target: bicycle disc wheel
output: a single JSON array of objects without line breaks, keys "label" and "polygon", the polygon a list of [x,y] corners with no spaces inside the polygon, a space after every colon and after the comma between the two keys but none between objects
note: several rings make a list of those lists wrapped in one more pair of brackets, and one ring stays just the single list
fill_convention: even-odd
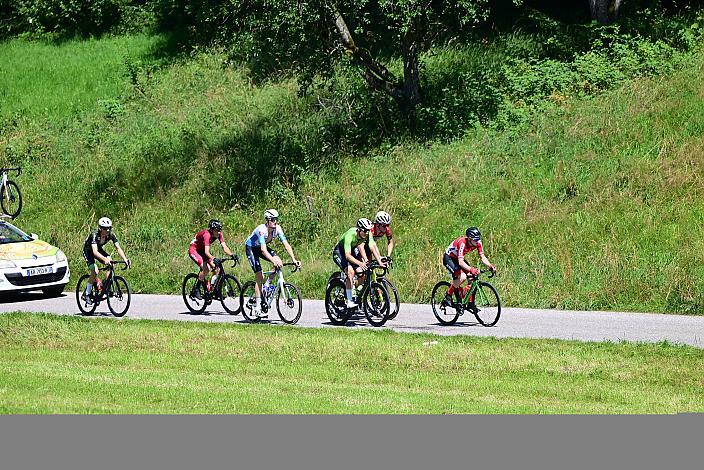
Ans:
[{"label": "bicycle disc wheel", "polygon": [[487,282],[479,281],[477,285],[477,290],[474,295],[474,303],[476,308],[473,312],[478,321],[485,326],[493,326],[498,322],[501,311],[501,304],[499,294],[493,286]]},{"label": "bicycle disc wheel", "polygon": [[241,285],[239,281],[234,275],[226,274],[223,279],[220,288],[220,297],[221,303],[226,312],[232,315],[236,315],[240,313],[241,309],[241,295]]},{"label": "bicycle disc wheel", "polygon": [[398,292],[394,284],[389,280],[384,277],[382,281],[389,295],[389,299],[392,305],[392,311],[388,317],[388,321],[394,319],[398,314],[400,308],[400,304]]},{"label": "bicycle disc wheel", "polygon": [[131,298],[131,294],[129,286],[127,282],[122,276],[114,275],[109,287],[109,291],[107,293],[107,301],[109,309],[115,317],[121,317],[125,315],[129,309]]},{"label": "bicycle disc wheel", "polygon": [[440,281],[433,288],[431,299],[431,304],[433,312],[435,316],[442,325],[451,325],[455,323],[459,317],[460,313],[456,309],[453,303],[446,300],[446,295],[451,283],[445,281]]},{"label": "bicycle disc wheel", "polygon": [[3,212],[14,219],[18,216],[22,208],[22,194],[18,186],[14,181],[8,180],[7,185],[2,187],[0,191],[1,205]]},{"label": "bicycle disc wheel", "polygon": [[[86,307],[84,294],[85,292],[87,281],[90,276],[88,275],[83,275],[79,280],[76,287],[76,299],[78,307],[80,311],[83,315],[90,315],[94,313],[97,307],[97,302],[94,301],[91,306]],[[92,292],[91,295],[92,298]]]},{"label": "bicycle disc wheel", "polygon": [[285,282],[283,285],[283,292],[279,291],[277,294],[277,311],[282,321],[288,324],[293,324],[297,323],[301,316],[302,312],[302,302],[299,289],[295,285]]},{"label": "bicycle disc wheel", "polygon": [[182,285],[182,295],[184,302],[191,313],[202,313],[205,309],[207,305],[205,287],[203,283],[199,281],[197,273],[190,273],[185,276]]},{"label": "bicycle disc wheel", "polygon": [[352,311],[347,309],[346,300],[346,292],[345,282],[339,279],[334,279],[330,281],[326,290],[325,301],[325,305],[326,313],[332,324],[337,325],[344,325],[349,319],[351,317]]},{"label": "bicycle disc wheel", "polygon": [[261,317],[256,313],[255,309],[257,300],[255,296],[255,291],[256,285],[255,281],[248,281],[243,285],[240,296],[240,304],[242,307],[242,313],[245,319],[253,323],[261,322]]},{"label": "bicycle disc wheel", "polygon": [[365,315],[368,321],[372,326],[379,327],[384,325],[388,319],[391,309],[388,293],[382,282],[371,282],[368,290],[364,293],[362,301]]}]

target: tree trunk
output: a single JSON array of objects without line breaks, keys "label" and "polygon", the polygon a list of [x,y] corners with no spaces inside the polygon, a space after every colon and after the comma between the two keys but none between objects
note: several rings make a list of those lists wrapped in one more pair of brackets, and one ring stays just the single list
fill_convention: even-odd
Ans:
[{"label": "tree trunk", "polygon": [[589,0],[591,16],[594,20],[601,24],[608,24],[614,20],[615,20],[621,7],[623,0]]},{"label": "tree trunk", "polygon": [[404,35],[402,46],[403,50],[404,64],[404,75],[403,94],[405,102],[402,110],[409,119],[413,120],[415,116],[415,111],[422,99],[420,87],[420,83],[418,57],[419,44],[416,37],[415,31],[411,30]]},{"label": "tree trunk", "polygon": [[332,18],[339,35],[339,39],[346,51],[362,69],[362,75],[365,80],[373,89],[387,94],[393,98],[403,114],[412,119],[416,109],[421,101],[419,72],[418,65],[418,50],[419,46],[414,31],[409,31],[404,37],[402,45],[404,60],[404,78],[402,83],[383,65],[374,59],[368,50],[357,46],[346,23],[337,9],[332,9]]}]

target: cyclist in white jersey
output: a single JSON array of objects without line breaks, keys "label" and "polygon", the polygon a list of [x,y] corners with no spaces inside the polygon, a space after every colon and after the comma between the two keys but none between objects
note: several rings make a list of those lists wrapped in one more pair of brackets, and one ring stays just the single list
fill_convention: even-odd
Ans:
[{"label": "cyclist in white jersey", "polygon": [[255,292],[255,310],[258,314],[261,310],[261,291],[264,280],[260,259],[263,258],[272,263],[275,268],[279,268],[283,267],[283,263],[281,259],[274,250],[269,249],[267,245],[276,238],[280,240],[293,262],[300,268],[301,264],[296,258],[292,248],[285,236],[283,229],[278,223],[279,213],[274,209],[269,209],[264,212],[265,223],[256,227],[245,243],[245,249],[247,258],[255,274],[256,281]]}]

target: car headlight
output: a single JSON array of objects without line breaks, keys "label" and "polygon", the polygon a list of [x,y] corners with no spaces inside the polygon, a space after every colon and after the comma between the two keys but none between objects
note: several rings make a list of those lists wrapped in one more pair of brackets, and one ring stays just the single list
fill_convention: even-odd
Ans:
[{"label": "car headlight", "polygon": [[65,254],[62,250],[58,250],[56,254],[56,262],[63,262],[67,260],[67,258]]},{"label": "car headlight", "polygon": [[0,269],[15,268],[17,268],[16,267],[15,263],[9,260],[0,260]]}]

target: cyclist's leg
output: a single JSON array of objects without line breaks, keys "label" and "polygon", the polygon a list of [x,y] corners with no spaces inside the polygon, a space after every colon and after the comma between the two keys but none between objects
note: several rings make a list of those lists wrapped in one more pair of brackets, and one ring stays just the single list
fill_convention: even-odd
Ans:
[{"label": "cyclist's leg", "polygon": [[84,296],[87,302],[91,301],[90,300],[90,295],[98,274],[98,270],[95,259],[91,251],[87,250],[84,250],[83,255],[85,260],[87,264],[89,277],[86,284],[86,288],[84,292]]},{"label": "cyclist's leg", "polygon": [[[363,284],[365,280],[365,276],[361,268],[355,266],[354,271],[357,275],[357,282],[355,286],[356,287]],[[358,260],[363,262],[364,258],[362,255],[362,251],[358,245],[357,247],[353,248],[352,255]],[[371,258],[367,257],[368,262]]]},{"label": "cyclist's leg", "polygon": [[354,275],[354,270],[344,255],[342,247],[338,244],[333,250],[333,260],[345,275],[345,292],[348,306],[352,306],[354,304],[352,290]]},{"label": "cyclist's leg", "polygon": [[255,247],[245,246],[246,256],[255,275],[255,308],[259,307],[261,295],[261,289],[264,281],[263,277],[262,268],[260,262],[261,248]]}]

